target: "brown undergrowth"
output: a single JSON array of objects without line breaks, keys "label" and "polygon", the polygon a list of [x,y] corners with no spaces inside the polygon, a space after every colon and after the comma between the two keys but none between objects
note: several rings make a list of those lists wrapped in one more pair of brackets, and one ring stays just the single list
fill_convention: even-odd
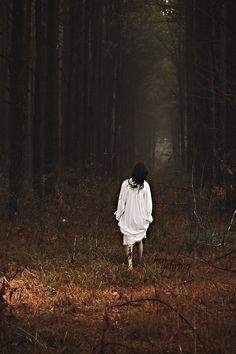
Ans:
[{"label": "brown undergrowth", "polygon": [[[216,220],[209,215],[206,223],[202,212],[201,223],[192,216],[193,208],[191,190],[187,186],[168,181],[168,186],[153,179],[152,184],[154,204],[154,222],[150,229],[145,245],[144,267],[139,267],[136,263],[133,271],[128,272],[123,254],[121,237],[113,216],[119,185],[111,181],[107,185],[84,180],[77,189],[66,187],[60,188],[55,204],[45,204],[40,212],[35,208],[25,208],[25,212],[12,225],[2,219],[0,240],[1,244],[0,265],[1,278],[0,287],[0,333],[1,353],[180,353],[234,353],[236,346],[236,291],[235,235],[233,228],[225,235],[226,243],[221,246],[222,234],[227,231],[228,222]],[[25,203],[31,204],[30,198]]]}]

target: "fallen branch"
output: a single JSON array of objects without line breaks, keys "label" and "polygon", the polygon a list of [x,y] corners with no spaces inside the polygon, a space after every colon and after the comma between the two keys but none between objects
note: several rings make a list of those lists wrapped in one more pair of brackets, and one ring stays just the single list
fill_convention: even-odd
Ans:
[{"label": "fallen branch", "polygon": [[211,262],[200,258],[198,258],[199,261],[206,264],[210,267],[216,268],[217,269],[225,271],[232,273],[236,273],[236,270],[234,270],[232,269],[219,267],[215,265]]},{"label": "fallen branch", "polygon": [[207,243],[203,241],[199,241],[198,243],[199,245],[203,245],[212,247],[216,248],[221,247],[224,245],[222,243],[214,244]]},{"label": "fallen branch", "polygon": [[103,328],[102,332],[101,343],[100,354],[104,354],[105,352],[105,350],[104,350],[106,346],[105,339],[107,329],[109,326],[109,320],[107,311],[107,307],[105,310],[103,322]]},{"label": "fallen branch", "polygon": [[214,268],[225,271],[232,273],[236,273],[236,270],[231,269],[227,268],[217,267],[219,266],[212,265]]},{"label": "fallen branch", "polygon": [[[193,282],[194,280],[192,277],[191,279],[187,279],[182,282],[179,284],[177,285],[180,286],[184,286],[182,285],[186,286],[185,285]],[[172,289],[174,289],[178,286],[176,285],[171,288]]]},{"label": "fallen branch", "polygon": [[214,261],[215,261],[225,258],[230,255],[234,253],[236,253],[236,248],[233,249],[227,253],[214,259]]},{"label": "fallen branch", "polygon": [[[149,301],[152,302],[158,302],[167,307],[172,311],[178,315],[180,319],[182,319],[190,328],[196,336],[199,342],[202,346],[205,353],[209,353],[203,341],[203,340],[198,333],[189,320],[181,313],[168,303],[158,297],[149,297],[147,298],[142,298],[134,300],[132,300],[119,304],[111,305],[107,307],[105,311],[104,322],[105,326],[103,328],[102,338],[101,349],[104,349],[105,343],[105,336],[106,330],[108,326],[108,311],[114,308],[118,308],[127,306],[131,305],[131,306],[136,304],[137,303]],[[102,350],[100,353],[104,353]]]}]

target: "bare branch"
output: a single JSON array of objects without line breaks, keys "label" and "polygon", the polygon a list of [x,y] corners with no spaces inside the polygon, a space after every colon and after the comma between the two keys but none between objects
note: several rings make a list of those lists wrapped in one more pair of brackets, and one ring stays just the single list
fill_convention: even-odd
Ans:
[{"label": "bare branch", "polygon": [[[209,353],[209,352],[207,348],[202,339],[194,327],[188,319],[171,305],[158,297],[150,297],[146,298],[142,298],[134,300],[132,300],[119,304],[112,305],[108,306],[105,312],[105,323],[109,323],[107,322],[108,316],[108,311],[114,308],[119,308],[131,305],[131,306],[137,304],[135,303],[140,303],[148,301],[153,302],[158,302],[163,305],[167,307],[172,311],[178,315],[180,319],[182,319],[189,327],[195,334],[199,342],[202,346],[205,353]],[[104,335],[104,330],[103,333]]]}]

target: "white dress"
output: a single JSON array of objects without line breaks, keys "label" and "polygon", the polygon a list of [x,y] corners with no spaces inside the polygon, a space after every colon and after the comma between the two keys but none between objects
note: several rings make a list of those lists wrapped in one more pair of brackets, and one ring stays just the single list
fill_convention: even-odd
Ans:
[{"label": "white dress", "polygon": [[133,184],[132,179],[126,179],[122,184],[119,196],[118,202],[117,211],[114,213],[118,221],[118,225],[123,235],[123,245],[132,245],[140,241],[144,238],[146,238],[146,232],[150,224],[153,220],[152,213],[152,199],[151,194],[150,187],[147,181],[144,181],[143,189],[136,188],[132,188],[130,184]]}]

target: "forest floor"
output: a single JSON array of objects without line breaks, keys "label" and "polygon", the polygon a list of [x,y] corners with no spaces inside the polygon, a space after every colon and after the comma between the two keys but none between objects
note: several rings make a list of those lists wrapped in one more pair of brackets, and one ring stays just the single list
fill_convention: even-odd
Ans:
[{"label": "forest floor", "polygon": [[125,263],[122,246],[122,240],[113,215],[116,206],[120,183],[112,181],[107,182],[83,180],[76,189],[65,184],[58,194],[55,204],[45,204],[43,209],[39,212],[30,197],[22,202],[23,213],[11,224],[3,218],[0,227],[0,276],[0,350],[1,354],[16,353],[158,353],[162,354],[193,353],[231,354],[236,353],[236,233],[234,225],[228,230],[232,214],[221,216],[219,201],[197,193],[189,181],[181,176],[171,176],[162,179],[151,177],[154,207],[154,222],[150,227],[145,245],[144,266],[139,268],[134,259],[134,269],[129,271]]}]

